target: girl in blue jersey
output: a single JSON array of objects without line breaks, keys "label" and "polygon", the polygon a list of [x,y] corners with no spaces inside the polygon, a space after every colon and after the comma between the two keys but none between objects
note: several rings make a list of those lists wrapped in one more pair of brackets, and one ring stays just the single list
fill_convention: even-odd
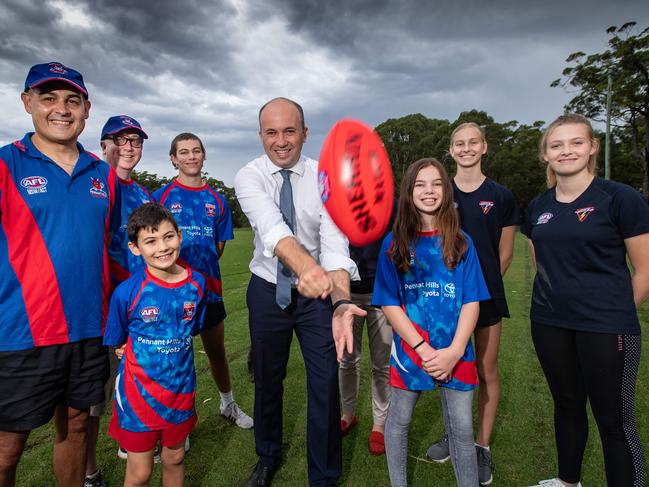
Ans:
[{"label": "girl in blue jersey", "polygon": [[[455,202],[458,210],[461,228],[473,239],[491,299],[480,302],[480,311],[474,335],[479,383],[477,406],[476,450],[478,458],[479,479],[482,486],[490,484],[493,478],[493,466],[489,444],[495,421],[500,395],[500,384],[498,368],[498,356],[502,318],[509,316],[503,281],[503,276],[512,260],[516,226],[519,222],[519,212],[514,196],[511,191],[486,176],[482,170],[482,158],[487,152],[487,142],[483,128],[471,121],[457,126],[451,134],[449,152],[455,162],[457,171],[452,181]],[[443,462],[449,459],[448,438],[444,437],[428,449],[427,456],[434,461]]]},{"label": "girl in blue jersey", "polygon": [[[527,209],[522,231],[529,239],[532,258],[537,270],[533,290],[530,316],[534,346],[554,400],[555,435],[558,457],[558,477],[538,484],[545,486],[580,486],[582,461],[588,433],[586,406],[588,400],[598,426],[604,454],[607,483],[612,486],[644,486],[646,478],[645,464],[635,418],[635,386],[640,354],[640,329],[636,309],[649,294],[649,207],[637,191],[625,185],[595,177],[599,144],[587,119],[580,115],[562,115],[549,125],[540,142],[540,157],[546,163],[549,190],[532,201]],[[627,255],[634,270],[630,272],[626,261]]]},{"label": "girl in blue jersey", "polygon": [[477,464],[472,429],[472,398],[477,379],[474,351],[470,341],[479,312],[479,301],[490,298],[471,239],[460,230],[457,213],[454,207],[451,182],[442,165],[436,159],[421,159],[409,166],[403,178],[397,215],[392,231],[384,240],[378,261],[372,305],[381,306],[394,332],[390,368],[391,401],[386,422],[385,439],[390,480],[393,486],[407,486],[408,430],[414,408],[421,392],[440,388],[445,423],[449,438],[450,453],[458,486],[478,486]]}]

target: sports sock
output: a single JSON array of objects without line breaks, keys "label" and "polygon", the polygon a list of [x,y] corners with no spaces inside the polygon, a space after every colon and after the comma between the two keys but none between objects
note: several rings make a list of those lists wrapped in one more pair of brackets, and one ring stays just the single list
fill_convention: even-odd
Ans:
[{"label": "sports sock", "polygon": [[232,390],[229,391],[225,393],[219,391],[221,403],[222,406],[226,406],[230,404],[230,403],[234,401]]}]

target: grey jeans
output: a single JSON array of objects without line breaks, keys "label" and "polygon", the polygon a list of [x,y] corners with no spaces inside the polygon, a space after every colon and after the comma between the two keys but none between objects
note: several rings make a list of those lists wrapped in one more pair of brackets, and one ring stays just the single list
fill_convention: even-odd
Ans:
[{"label": "grey jeans", "polygon": [[[445,426],[449,439],[449,449],[458,487],[478,487],[477,459],[472,428],[472,405],[473,391],[461,391],[440,387]],[[392,487],[407,487],[408,432],[413,411],[421,391],[410,391],[392,387],[392,391],[385,431],[385,442],[389,473]]]},{"label": "grey jeans", "polygon": [[360,294],[352,293],[352,301],[367,312],[367,317],[355,317],[353,327],[353,350],[352,354],[345,353],[339,367],[339,384],[343,413],[355,413],[359,390],[361,366],[361,347],[364,322],[367,322],[367,329],[372,371],[372,411],[374,424],[381,425],[385,424],[390,397],[389,374],[389,363],[392,341],[392,329],[380,308],[375,308],[370,305],[372,294]]}]

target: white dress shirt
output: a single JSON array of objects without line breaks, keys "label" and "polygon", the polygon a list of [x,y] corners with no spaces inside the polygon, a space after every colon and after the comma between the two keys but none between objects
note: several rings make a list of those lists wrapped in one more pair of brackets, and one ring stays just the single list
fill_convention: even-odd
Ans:
[{"label": "white dress shirt", "polygon": [[252,273],[271,283],[276,283],[277,259],[274,252],[276,244],[283,238],[292,235],[325,270],[330,271],[342,269],[347,271],[353,280],[360,280],[356,264],[349,257],[348,241],[333,222],[322,203],[318,186],[318,178],[317,161],[304,156],[289,170],[293,196],[295,233],[284,222],[279,205],[279,197],[284,178],[279,172],[282,168],[275,165],[266,154],[253,160],[239,170],[235,177],[235,190],[237,198],[254,231],[254,255],[249,267]]}]

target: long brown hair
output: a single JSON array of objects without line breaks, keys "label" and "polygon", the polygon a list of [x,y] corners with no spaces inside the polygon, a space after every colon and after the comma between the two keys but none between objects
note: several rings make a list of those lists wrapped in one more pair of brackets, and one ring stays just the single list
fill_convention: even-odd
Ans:
[{"label": "long brown hair", "polygon": [[547,127],[542,136],[539,143],[539,157],[542,163],[546,165],[547,188],[555,187],[557,182],[555,173],[545,159],[545,154],[547,147],[547,142],[550,135],[554,129],[562,125],[571,124],[580,124],[585,126],[592,144],[596,147],[596,151],[590,157],[587,165],[587,169],[590,174],[595,175],[597,167],[597,161],[600,148],[599,139],[594,136],[594,132],[590,121],[584,116],[580,114],[575,114],[567,113],[558,117]]},{"label": "long brown hair", "polygon": [[442,164],[434,158],[424,158],[416,161],[408,167],[402,179],[397,214],[393,227],[393,241],[390,251],[390,256],[397,268],[404,273],[409,271],[411,263],[411,241],[413,241],[413,250],[422,227],[419,212],[414,204],[412,195],[417,176],[422,169],[429,166],[435,167],[439,172],[441,179],[443,191],[442,202],[436,214],[436,224],[441,236],[443,260],[447,268],[454,269],[466,251],[467,243],[461,231],[457,211],[454,205],[453,192],[450,179]]}]

